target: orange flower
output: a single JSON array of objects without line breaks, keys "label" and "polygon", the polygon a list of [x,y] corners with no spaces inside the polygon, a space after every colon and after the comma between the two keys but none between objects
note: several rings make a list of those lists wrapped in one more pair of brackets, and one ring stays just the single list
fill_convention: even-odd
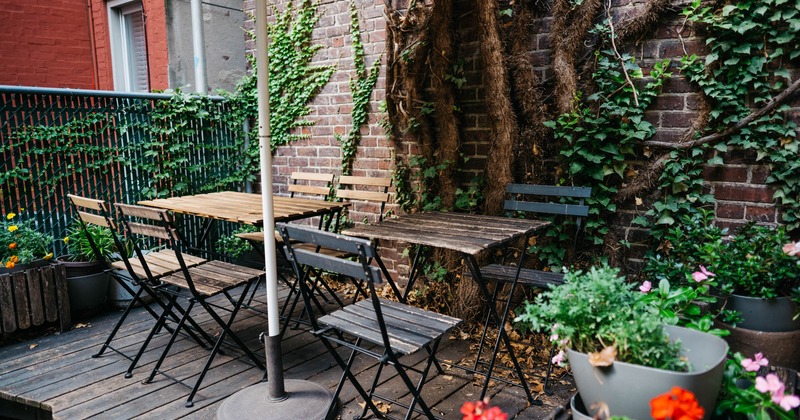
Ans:
[{"label": "orange flower", "polygon": [[9,262],[15,263],[19,262],[19,257],[15,255],[9,258]]},{"label": "orange flower", "polygon": [[17,243],[14,242],[14,243],[9,244],[8,248],[12,250],[16,249],[17,247]]},{"label": "orange flower", "polygon": [[651,400],[651,416],[657,420],[699,420],[703,418],[704,414],[704,409],[698,403],[693,393],[678,387],[673,387],[670,392],[658,396]]},{"label": "orange flower", "polygon": [[9,268],[9,269],[14,267],[16,263],[10,260],[5,264],[5,268]]}]

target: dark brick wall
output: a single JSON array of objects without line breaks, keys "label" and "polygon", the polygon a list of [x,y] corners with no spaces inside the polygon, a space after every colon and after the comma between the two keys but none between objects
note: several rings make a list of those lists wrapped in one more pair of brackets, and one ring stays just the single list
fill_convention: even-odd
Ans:
[{"label": "dark brick wall", "polygon": [[[294,170],[332,171],[338,173],[340,154],[333,133],[344,133],[349,129],[350,111],[348,79],[352,66],[350,46],[348,0],[324,0],[319,8],[323,14],[319,29],[315,31],[316,41],[327,47],[319,53],[319,63],[336,63],[338,70],[332,81],[314,102],[310,118],[317,123],[306,130],[311,138],[280,149],[275,158],[275,181],[278,192],[283,190],[287,177]],[[672,59],[673,77],[665,85],[663,92],[647,113],[647,119],[658,128],[654,140],[677,141],[686,133],[698,110],[698,95],[677,69],[684,52],[703,55],[704,40],[697,37],[675,10],[656,28],[649,38],[635,45],[624,46],[637,60],[647,73],[654,60]],[[716,212],[719,223],[729,227],[737,227],[749,220],[772,224],[780,222],[780,215],[773,204],[771,187],[764,185],[770,170],[759,163],[754,156],[738,153],[724,155],[725,166],[708,166],[704,172],[707,190],[717,198]],[[465,181],[483,172],[491,142],[491,125],[486,113],[479,43],[472,0],[456,0],[454,15],[456,19],[458,54],[465,62],[464,69],[467,81],[460,90],[458,100],[462,110],[463,153],[469,160],[462,175]],[[355,165],[357,174],[387,176],[392,170],[391,158],[396,149],[406,153],[416,145],[404,144],[395,149],[383,136],[379,121],[378,105],[383,100],[385,81],[383,73],[372,98],[369,126],[362,129],[364,135]],[[382,0],[355,0],[361,14],[361,28],[368,33],[364,38],[368,63],[383,57],[385,31]],[[553,18],[545,17],[533,25],[530,43],[530,55],[547,97],[552,83],[550,65],[550,29]],[[647,233],[630,225],[630,220],[647,211],[648,197],[642,197],[644,206],[627,203],[621,207],[619,220],[625,239],[634,242],[645,242]],[[644,1],[616,0],[615,15],[619,17],[634,16],[640,11]],[[634,265],[645,247],[635,245],[628,253]],[[795,110],[791,115],[796,122],[800,117],[800,111]],[[253,0],[245,0],[246,8],[253,9]],[[281,11],[286,2],[280,2]]]}]

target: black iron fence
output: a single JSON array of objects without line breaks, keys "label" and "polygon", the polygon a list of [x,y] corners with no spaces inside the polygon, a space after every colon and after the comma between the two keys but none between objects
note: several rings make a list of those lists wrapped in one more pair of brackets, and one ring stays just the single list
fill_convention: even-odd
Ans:
[{"label": "black iron fence", "polygon": [[[231,114],[230,104],[222,97],[204,97],[202,109],[188,110],[175,119],[166,118],[159,109],[167,105],[174,95],[0,86],[0,201],[3,215],[14,212],[32,220],[40,231],[52,233],[55,238],[62,238],[74,219],[66,193],[72,193],[114,202],[134,203],[143,199],[225,189],[240,190],[244,184],[236,179],[242,153],[243,130],[229,119],[219,117]],[[185,232],[191,241],[196,236],[193,228]],[[56,252],[62,252],[62,242],[55,240]]]}]

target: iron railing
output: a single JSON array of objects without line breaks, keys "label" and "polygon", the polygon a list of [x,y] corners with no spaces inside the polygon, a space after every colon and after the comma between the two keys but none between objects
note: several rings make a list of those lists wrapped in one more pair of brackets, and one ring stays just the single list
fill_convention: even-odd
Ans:
[{"label": "iron railing", "polygon": [[[73,220],[72,208],[65,194],[72,193],[114,202],[134,203],[145,198],[160,186],[160,196],[172,196],[172,191],[165,191],[159,176],[143,168],[142,161],[148,159],[151,168],[158,166],[159,159],[170,159],[170,150],[155,150],[140,146],[152,140],[152,132],[141,127],[150,120],[150,113],[158,101],[169,100],[171,95],[82,90],[0,86],[0,201],[3,215],[13,211],[33,220],[38,230],[62,239]],[[185,154],[177,171],[181,178],[183,195],[208,190],[210,184],[216,189],[241,190],[243,183],[219,184],[218,180],[230,178],[241,152],[239,139],[243,136],[241,127],[210,123],[208,117],[196,117],[166,124],[189,124],[191,135],[176,140],[185,142]],[[221,97],[211,97],[210,113],[230,113],[230,105]],[[191,242],[197,235],[196,229],[191,228],[184,232]],[[63,243],[55,239],[56,253],[63,252]],[[186,223],[185,226],[199,226],[199,223]]]}]

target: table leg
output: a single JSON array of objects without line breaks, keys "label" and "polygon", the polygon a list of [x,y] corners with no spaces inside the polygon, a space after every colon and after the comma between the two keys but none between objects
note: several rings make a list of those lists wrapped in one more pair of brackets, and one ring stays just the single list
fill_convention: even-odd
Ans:
[{"label": "table leg", "polygon": [[498,329],[498,335],[489,364],[479,400],[482,400],[485,396],[494,366],[501,341],[503,342],[508,352],[514,366],[520,382],[531,404],[542,405],[541,401],[535,400],[530,391],[520,365],[515,355],[509,338],[505,332],[504,325],[507,319],[508,309],[507,307],[502,317],[498,315],[496,309],[490,300],[492,296],[482,278],[477,261],[473,255],[465,254],[463,257],[473,277],[477,283],[482,294],[488,303],[490,313],[493,319],[497,321]]}]

